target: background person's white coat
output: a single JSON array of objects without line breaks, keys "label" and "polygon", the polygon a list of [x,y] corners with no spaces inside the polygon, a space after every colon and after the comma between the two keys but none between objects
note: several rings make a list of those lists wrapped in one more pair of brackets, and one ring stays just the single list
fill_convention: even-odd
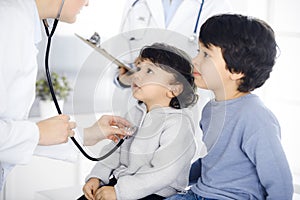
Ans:
[{"label": "background person's white coat", "polygon": [[[198,13],[202,2],[202,0],[183,0],[170,21],[167,27],[165,21],[164,10],[162,0],[138,0],[132,8],[132,4],[137,0],[128,0],[126,3],[121,23],[120,32],[124,32],[141,28],[159,28],[171,30],[175,31],[189,37],[193,35],[194,30],[197,20]],[[225,0],[205,0],[201,13],[197,30],[197,36],[199,31],[200,27],[204,22],[208,18],[213,15],[231,11],[232,9],[229,3]],[[198,41],[196,37],[196,42]]]}]

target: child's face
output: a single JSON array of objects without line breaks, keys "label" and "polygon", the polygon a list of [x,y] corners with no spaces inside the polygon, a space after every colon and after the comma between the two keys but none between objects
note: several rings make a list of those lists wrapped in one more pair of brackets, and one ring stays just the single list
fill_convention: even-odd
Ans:
[{"label": "child's face", "polygon": [[137,71],[133,75],[132,88],[133,96],[137,99],[144,102],[149,110],[156,106],[168,107],[171,99],[168,95],[172,89],[171,88],[171,83],[174,82],[174,75],[153,64],[152,62],[145,60],[147,61],[140,62],[137,66]]},{"label": "child's face", "polygon": [[213,45],[210,45],[208,49],[201,43],[199,43],[199,52],[195,58],[193,59],[194,69],[195,83],[199,88],[208,89],[214,91],[215,93],[219,91],[220,90],[224,90],[224,85],[227,79],[229,71],[226,68],[226,64],[221,51],[221,48]]}]

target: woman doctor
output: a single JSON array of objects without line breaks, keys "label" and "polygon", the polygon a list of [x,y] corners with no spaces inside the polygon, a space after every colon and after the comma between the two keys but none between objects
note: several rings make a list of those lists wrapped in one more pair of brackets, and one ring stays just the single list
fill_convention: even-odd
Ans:
[{"label": "woman doctor", "polygon": [[[73,136],[76,123],[69,121],[69,116],[65,115],[60,115],[35,123],[31,122],[27,120],[29,112],[35,97],[35,84],[37,72],[37,65],[36,56],[38,51],[36,45],[41,39],[41,33],[40,20],[48,18],[57,18],[61,10],[60,21],[71,23],[76,22],[76,16],[80,11],[82,7],[88,5],[88,0],[0,0],[0,27],[1,25],[0,37],[0,130],[0,194],[2,189],[5,179],[12,168],[17,164],[24,164],[28,163],[37,145],[48,145],[59,144],[67,142],[69,136]],[[87,145],[93,145],[98,141],[107,137],[112,134],[125,134],[120,129],[111,127],[111,125],[120,126],[127,126],[128,122],[118,117],[104,116],[91,127],[84,130],[84,143]]]}]

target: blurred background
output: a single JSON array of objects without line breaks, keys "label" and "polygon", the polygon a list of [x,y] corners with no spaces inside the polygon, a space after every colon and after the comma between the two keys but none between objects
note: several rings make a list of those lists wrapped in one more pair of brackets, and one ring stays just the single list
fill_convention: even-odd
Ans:
[{"label": "blurred background", "polygon": [[[280,51],[278,59],[270,78],[263,87],[255,92],[262,98],[265,103],[275,114],[279,120],[282,128],[282,142],[291,168],[293,173],[296,192],[300,194],[300,160],[297,153],[300,152],[300,132],[298,127],[300,116],[300,68],[298,58],[298,52],[300,44],[300,25],[299,21],[300,17],[300,1],[296,0],[228,0],[231,2],[234,12],[246,15],[257,17],[269,23],[274,30]],[[84,8],[79,16],[75,24],[67,24],[59,23],[56,34],[53,40],[50,62],[52,70],[67,77],[72,87],[75,82],[76,77],[81,67],[93,52],[91,48],[75,37],[74,32],[88,39],[96,30],[101,35],[101,43],[118,34],[121,23],[124,1],[118,0],[90,0],[89,6]],[[72,163],[45,158],[35,157],[29,165],[16,167],[11,174],[6,185],[5,199],[10,200],[22,199],[26,200],[35,199],[43,199],[36,195],[41,194],[45,191],[76,187],[83,184],[85,175],[87,175],[94,163],[80,157],[76,163]],[[74,113],[72,102],[72,93],[65,102],[64,109],[64,113],[69,114],[80,114],[83,120],[86,113],[88,114],[84,107],[80,108]],[[39,76],[44,73],[44,54],[45,42],[41,42],[39,45],[40,52],[38,56],[38,61],[40,69]],[[31,111],[30,116],[32,120],[36,120],[40,117],[38,101],[36,101]],[[110,111],[103,106],[103,110],[99,110],[104,113]],[[84,105],[85,102],[79,100],[79,104]],[[72,189],[64,190],[72,193]],[[296,193],[294,199],[299,199]],[[110,90],[110,88],[103,88],[103,90]]]}]

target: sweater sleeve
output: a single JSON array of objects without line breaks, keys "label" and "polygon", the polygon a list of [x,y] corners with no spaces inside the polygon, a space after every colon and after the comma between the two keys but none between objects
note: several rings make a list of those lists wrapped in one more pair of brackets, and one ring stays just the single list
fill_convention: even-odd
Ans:
[{"label": "sweater sleeve", "polygon": [[[119,178],[115,188],[117,196],[117,199],[138,199],[157,192],[172,185],[177,185],[178,186],[175,190],[179,188],[183,190],[187,186],[188,178],[188,172],[190,168],[192,158],[193,158],[196,148],[193,136],[194,135],[194,131],[192,123],[187,117],[183,117],[182,124],[175,120],[168,124],[161,135],[159,148],[154,153],[151,161],[151,165],[141,167],[135,174],[124,176]],[[178,176],[182,174],[183,171],[187,172],[186,175],[186,180],[180,180],[178,183]]]},{"label": "sweater sleeve", "polygon": [[[106,184],[109,182],[109,178],[112,172],[112,170],[117,168],[120,164],[120,148],[118,149],[108,157],[101,161],[97,162],[95,166],[93,168],[90,173],[86,178],[86,182],[87,181],[91,178],[97,178],[101,180],[101,183]],[[113,148],[115,144],[114,145],[112,141],[111,143],[103,147],[102,152],[101,150],[100,156],[102,156],[107,152]]]},{"label": "sweater sleeve", "polygon": [[[268,127],[264,127],[257,130],[255,134],[248,140],[245,146],[245,151],[249,158],[254,164],[256,167],[257,173],[261,183],[266,191],[266,199],[292,199],[293,191],[292,177],[287,160],[280,141],[280,128],[278,124],[274,123],[269,123]],[[270,163],[274,163],[271,166]]]}]

